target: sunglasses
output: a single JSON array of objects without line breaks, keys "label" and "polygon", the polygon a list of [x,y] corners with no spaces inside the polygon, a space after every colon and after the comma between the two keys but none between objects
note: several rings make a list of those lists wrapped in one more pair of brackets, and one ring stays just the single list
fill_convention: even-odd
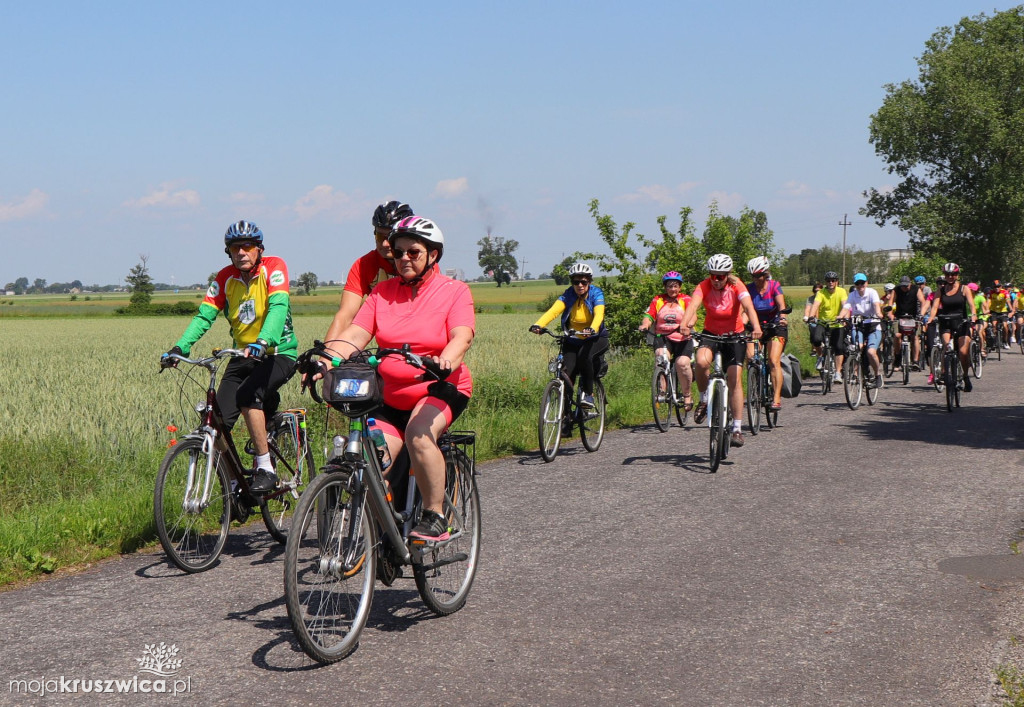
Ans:
[{"label": "sunglasses", "polygon": [[754,273],[753,276],[755,278],[760,278],[767,277],[767,273],[763,272],[759,272],[761,273]]},{"label": "sunglasses", "polygon": [[392,252],[395,258],[396,259],[400,259],[407,255],[410,260],[418,260],[420,256],[426,253],[426,249],[418,248],[401,249],[392,247]]},{"label": "sunglasses", "polygon": [[573,285],[589,284],[591,280],[587,279],[573,279],[572,282]]},{"label": "sunglasses", "polygon": [[716,274],[712,273],[710,276],[711,280],[720,281],[728,279],[728,274]]},{"label": "sunglasses", "polygon": [[233,243],[229,245],[229,250],[235,253],[243,251],[248,253],[256,250],[259,246],[254,243]]}]

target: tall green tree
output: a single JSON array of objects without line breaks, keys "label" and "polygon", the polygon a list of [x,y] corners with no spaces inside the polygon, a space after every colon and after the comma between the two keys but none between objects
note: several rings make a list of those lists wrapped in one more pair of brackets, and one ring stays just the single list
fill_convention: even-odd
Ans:
[{"label": "tall green tree", "polygon": [[573,256],[569,256],[564,259],[553,267],[551,272],[551,276],[557,285],[568,285],[571,279],[568,270],[569,266],[574,262]]},{"label": "tall green tree", "polygon": [[495,280],[499,288],[503,284],[510,284],[511,278],[517,274],[518,263],[514,254],[519,245],[517,240],[493,236],[489,234],[476,243],[481,248],[478,252],[478,262],[483,271]]},{"label": "tall green tree", "polygon": [[147,312],[150,306],[153,292],[155,288],[148,270],[148,255],[140,255],[140,262],[131,269],[126,279],[131,292],[130,302],[128,308],[129,312],[138,313]]},{"label": "tall green tree", "polygon": [[317,289],[318,283],[317,275],[311,272],[307,272],[300,275],[297,281],[297,285],[302,290],[304,295],[309,295]]},{"label": "tall green tree", "polygon": [[994,14],[963,18],[955,27],[942,27],[926,42],[924,53],[918,58],[918,80],[886,85],[883,104],[870,120],[870,141],[900,182],[892,188],[872,188],[866,191],[867,202],[860,213],[874,218],[879,225],[894,223],[909,233],[914,251],[955,261],[986,280],[1005,274],[1008,264],[1024,262],[1024,111],[1024,5]]}]

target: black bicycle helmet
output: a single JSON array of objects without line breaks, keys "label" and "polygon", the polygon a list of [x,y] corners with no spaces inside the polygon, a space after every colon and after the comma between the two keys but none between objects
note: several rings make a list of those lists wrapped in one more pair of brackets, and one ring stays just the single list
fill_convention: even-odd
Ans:
[{"label": "black bicycle helmet", "polygon": [[415,214],[409,205],[396,200],[392,200],[381,204],[376,209],[372,218],[372,224],[374,228],[385,228],[390,229],[400,220]]}]

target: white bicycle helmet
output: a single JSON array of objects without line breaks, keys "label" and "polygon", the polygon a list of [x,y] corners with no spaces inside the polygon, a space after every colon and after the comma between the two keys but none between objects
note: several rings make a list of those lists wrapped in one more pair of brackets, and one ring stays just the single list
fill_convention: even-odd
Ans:
[{"label": "white bicycle helmet", "polygon": [[395,239],[401,236],[411,237],[422,241],[430,247],[439,251],[438,259],[439,261],[443,252],[445,242],[443,234],[439,227],[431,219],[415,216],[409,216],[399,221],[393,228],[389,237],[389,243],[393,248]]},{"label": "white bicycle helmet", "polygon": [[707,264],[707,271],[714,273],[727,273],[732,271],[733,267],[733,262],[730,256],[726,254],[715,254],[708,259]]},{"label": "white bicycle helmet", "polygon": [[768,271],[770,267],[770,262],[765,256],[759,256],[750,260],[747,265],[749,273],[753,275],[759,274]]},{"label": "white bicycle helmet", "polygon": [[886,283],[884,286],[884,291],[887,293],[893,291],[896,287],[894,283]]},{"label": "white bicycle helmet", "polygon": [[946,274],[958,274],[960,271],[960,266],[953,262],[947,262],[943,267],[943,272]]},{"label": "white bicycle helmet", "polygon": [[568,270],[568,273],[570,277],[577,275],[584,275],[592,279],[593,277],[593,271],[591,267],[585,263],[577,262],[570,266]]}]

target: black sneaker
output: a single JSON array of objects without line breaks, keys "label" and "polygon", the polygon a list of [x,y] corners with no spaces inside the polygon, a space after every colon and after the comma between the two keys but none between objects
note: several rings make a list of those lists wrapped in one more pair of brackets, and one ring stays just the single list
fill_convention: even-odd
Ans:
[{"label": "black sneaker", "polygon": [[421,540],[427,542],[440,542],[450,539],[450,534],[449,529],[446,521],[444,517],[432,511],[426,510],[423,513],[420,521],[410,533],[410,538]]},{"label": "black sneaker", "polygon": [[963,388],[964,392],[971,392],[974,388],[969,376],[965,376],[963,380]]},{"label": "black sneaker", "polygon": [[250,491],[252,494],[263,495],[272,492],[277,486],[279,482],[277,475],[274,472],[263,469],[257,469],[253,476],[253,480],[250,486]]}]

